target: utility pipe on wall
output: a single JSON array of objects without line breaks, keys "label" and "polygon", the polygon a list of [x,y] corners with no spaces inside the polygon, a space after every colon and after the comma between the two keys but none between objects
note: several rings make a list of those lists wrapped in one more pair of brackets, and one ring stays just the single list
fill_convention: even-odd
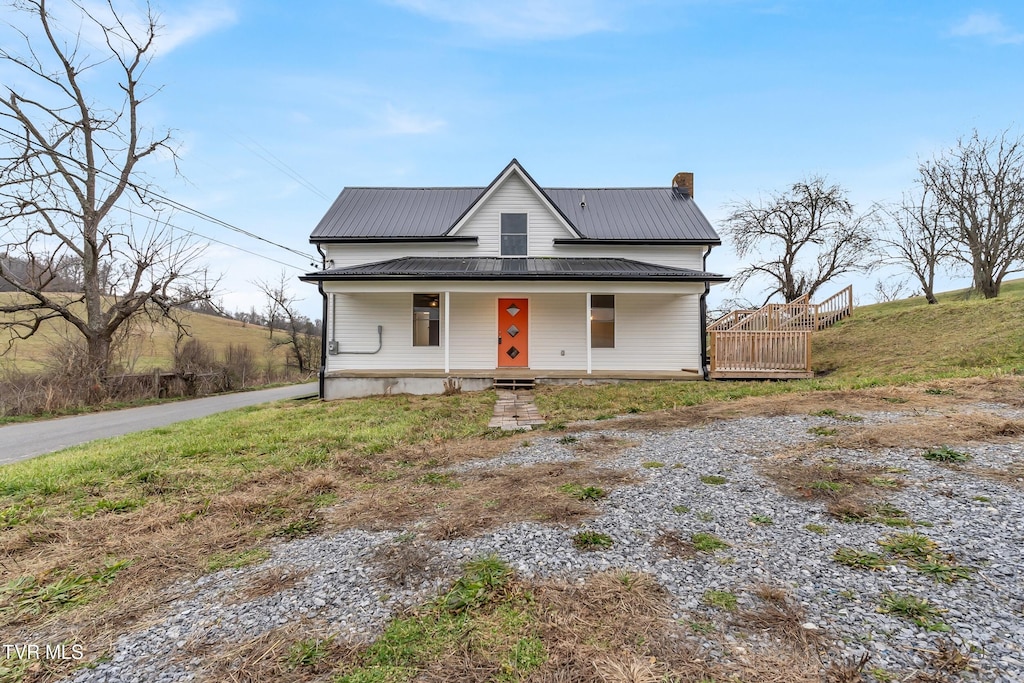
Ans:
[{"label": "utility pipe on wall", "polygon": [[340,350],[340,345],[335,337],[336,319],[336,294],[331,294],[331,340],[329,346],[329,351],[330,355],[373,355],[379,353],[382,348],[382,325],[377,325],[378,342],[378,346],[376,350],[370,351],[344,351]]}]

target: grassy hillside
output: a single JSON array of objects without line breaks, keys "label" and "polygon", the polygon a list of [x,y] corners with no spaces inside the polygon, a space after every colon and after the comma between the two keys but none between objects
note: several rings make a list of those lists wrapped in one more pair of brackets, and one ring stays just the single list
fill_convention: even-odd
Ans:
[{"label": "grassy hillside", "polygon": [[1024,369],[1024,279],[1004,283],[999,299],[968,298],[966,289],[938,294],[939,304],[929,306],[923,297],[918,297],[856,308],[853,316],[832,328],[813,335],[812,362],[816,372],[829,372],[838,377],[860,378],[908,375],[921,377],[939,375],[965,375],[996,370],[1012,371]]},{"label": "grassy hillside", "polygon": [[[244,345],[250,348],[261,368],[269,361],[275,368],[284,366],[287,352],[283,347],[270,352],[268,348],[269,335],[266,328],[214,316],[183,311],[179,313],[192,336],[213,348],[218,357],[222,357],[229,344]],[[169,369],[173,364],[173,352],[176,335],[174,326],[165,321],[151,322],[142,318],[131,331],[130,341],[114,361],[129,372],[143,372],[156,368]],[[15,342],[14,347],[5,355],[0,357],[0,368],[13,367],[22,372],[34,372],[45,368],[61,355],[69,340],[81,339],[77,332],[61,321],[51,321],[30,339]],[[7,348],[8,333],[0,330],[0,352]],[[9,300],[18,295],[10,293],[0,293],[0,301]]]}]

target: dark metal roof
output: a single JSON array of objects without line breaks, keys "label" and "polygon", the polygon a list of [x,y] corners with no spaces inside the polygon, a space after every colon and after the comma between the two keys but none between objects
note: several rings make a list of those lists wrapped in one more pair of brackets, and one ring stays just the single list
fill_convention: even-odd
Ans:
[{"label": "dark metal roof", "polygon": [[344,189],[311,234],[311,241],[328,241],[333,238],[400,237],[419,237],[442,236],[482,192],[484,188],[382,188],[356,187]]},{"label": "dark metal roof", "polygon": [[[720,245],[720,239],[692,198],[670,188],[539,188],[569,223],[583,238],[591,240],[668,241]],[[354,187],[343,190],[314,230],[310,238],[312,242],[352,241],[370,238],[423,238],[444,236],[489,188],[481,187],[433,188],[408,188]],[[509,166],[516,165],[532,184],[533,180],[514,159]]]},{"label": "dark metal roof", "polygon": [[300,278],[305,281],[346,280],[368,280],[402,278],[411,279],[504,280],[579,280],[583,279],[633,281],[647,280],[709,282],[724,282],[730,279],[718,274],[651,264],[623,258],[503,258],[481,257],[403,257],[397,259],[309,273]]},{"label": "dark metal roof", "polygon": [[[552,188],[545,191],[583,236],[593,239],[662,240],[685,240],[706,243],[720,243],[719,237],[693,199],[668,188]],[[585,201],[585,208],[580,205]]]}]

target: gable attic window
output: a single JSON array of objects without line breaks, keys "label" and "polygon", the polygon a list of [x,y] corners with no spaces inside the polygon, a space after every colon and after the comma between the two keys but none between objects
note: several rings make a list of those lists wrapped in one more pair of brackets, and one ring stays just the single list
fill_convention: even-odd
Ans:
[{"label": "gable attic window", "polygon": [[615,295],[591,295],[591,348],[614,348],[615,328]]},{"label": "gable attic window", "polygon": [[413,346],[439,346],[440,330],[440,294],[413,294]]},{"label": "gable attic window", "polygon": [[500,226],[501,234],[501,256],[526,256],[528,243],[527,220],[527,213],[502,213]]}]

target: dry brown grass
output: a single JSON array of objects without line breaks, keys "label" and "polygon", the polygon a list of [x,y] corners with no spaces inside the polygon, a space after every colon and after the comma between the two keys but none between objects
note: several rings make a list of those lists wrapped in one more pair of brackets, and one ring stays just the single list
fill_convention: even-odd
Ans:
[{"label": "dry brown grass", "polygon": [[744,609],[735,613],[733,620],[734,625],[752,631],[759,631],[784,644],[789,648],[809,653],[816,653],[821,643],[821,637],[819,632],[806,629],[802,626],[806,621],[806,610],[789,596],[783,588],[766,584],[761,584],[754,587],[752,592],[759,600],[760,604],[754,609]]},{"label": "dry brown grass", "polygon": [[892,479],[898,487],[903,485],[899,478],[886,473],[884,468],[876,466],[844,463],[823,462],[819,460],[804,461],[800,459],[788,458],[775,459],[761,466],[761,472],[777,484],[782,491],[794,497],[816,499],[836,499],[853,495],[867,495],[876,490],[871,481],[882,477]]},{"label": "dry brown grass", "polygon": [[572,447],[574,451],[589,460],[608,459],[628,449],[639,445],[638,441],[609,436],[604,434],[598,434],[581,440]]},{"label": "dry brown grass", "polygon": [[866,653],[859,658],[845,658],[831,663],[825,673],[825,681],[828,683],[862,683],[866,680],[863,672],[870,659],[869,655]]},{"label": "dry brown grass", "polygon": [[451,569],[438,554],[426,546],[411,539],[400,539],[393,544],[380,546],[373,555],[373,562],[379,568],[381,576],[392,586],[404,588],[417,586],[425,581],[444,574]]},{"label": "dry brown grass", "polygon": [[[219,644],[215,649],[202,642],[187,643],[178,657],[184,659],[200,656],[204,662],[200,680],[219,683],[304,683],[324,680],[333,668],[336,661],[350,651],[351,647],[337,642],[329,635],[323,625],[304,622],[290,624],[261,634],[241,643]],[[303,642],[318,642],[322,652],[314,661],[300,662],[294,650]]]},{"label": "dry brown grass", "polygon": [[919,415],[907,420],[893,423],[860,427],[841,427],[835,437],[830,438],[828,442],[837,447],[853,449],[890,448],[926,448],[948,444],[964,444],[972,442],[1001,443],[1024,435],[1024,421],[1012,420],[988,413],[968,411],[964,412],[949,412],[939,415]]},{"label": "dry brown grass", "polygon": [[355,526],[378,529],[398,529],[413,521],[426,520],[426,534],[437,540],[471,536],[510,522],[530,520],[542,522],[571,524],[594,515],[596,510],[592,502],[580,501],[558,490],[560,486],[572,483],[599,486],[605,490],[632,481],[631,475],[617,470],[590,468],[578,462],[487,470],[477,470],[455,475],[443,475],[439,483],[424,482],[422,477],[409,480],[404,477],[366,491],[357,492],[332,511],[331,520],[344,526]]},{"label": "dry brown grass", "polygon": [[[548,654],[548,662],[529,680],[638,683],[668,680],[690,683],[712,680],[740,680],[752,683],[820,683],[820,663],[809,648],[792,646],[786,641],[729,653],[721,659],[706,656],[681,626],[667,617],[667,592],[651,577],[644,574],[611,571],[593,575],[582,585],[548,582],[532,589],[540,611],[541,632]],[[711,635],[716,649],[728,649],[719,637]]]},{"label": "dry brown grass", "polygon": [[914,676],[908,680],[912,683],[950,683],[954,681],[961,680],[960,673],[974,668],[971,649],[961,639],[959,643],[951,637],[945,636],[936,637],[934,649],[918,648],[918,652],[925,656],[930,670],[915,672]]},{"label": "dry brown grass", "polygon": [[[998,376],[996,377],[938,380],[909,385],[850,390],[813,391],[741,398],[728,401],[717,401],[659,411],[621,417],[607,423],[615,427],[642,430],[662,430],[702,426],[718,420],[755,416],[767,417],[810,413],[830,409],[846,414],[868,411],[909,412],[947,409],[952,406],[981,402],[1001,403],[1014,407],[1024,406],[1024,384],[1019,377]],[[594,425],[573,425],[570,429],[576,431],[592,430]]]},{"label": "dry brown grass", "polygon": [[687,660],[692,653],[676,651],[665,637],[666,629],[673,627],[667,617],[667,593],[650,575],[624,572],[606,572],[591,576],[585,583],[545,582],[532,588],[540,623],[539,629],[548,654],[547,661],[535,675],[536,680],[552,679],[573,681],[630,680],[616,677],[629,670],[639,660],[649,665],[646,669],[664,673],[674,660]]},{"label": "dry brown grass", "polygon": [[[110,649],[119,634],[157,622],[170,602],[185,593],[170,590],[180,579],[205,573],[211,553],[233,553],[260,545],[289,527],[399,529],[417,521],[428,538],[471,536],[509,522],[528,520],[571,524],[596,513],[593,502],[579,501],[557,490],[567,482],[611,488],[631,482],[630,474],[595,466],[634,443],[609,437],[583,438],[573,447],[587,461],[442,474],[445,467],[506,452],[515,440],[479,438],[432,442],[373,455],[339,451],[320,469],[287,470],[268,468],[226,492],[211,496],[190,491],[189,471],[162,475],[146,484],[155,499],[130,512],[29,522],[2,534],[0,560],[5,571],[44,580],[70,570],[90,572],[109,558],[134,558],[98,603],[67,611],[4,617],[11,642],[82,642],[94,654]],[[736,676],[754,682],[821,680],[821,668],[794,633],[785,634],[794,617],[774,600],[765,597],[760,628],[795,646],[779,652],[753,650],[710,663],[698,660],[676,625],[664,619],[664,595],[642,578],[623,582],[621,573],[595,576],[583,586],[544,584],[532,590],[542,610],[544,639],[551,656],[540,680],[590,681],[643,679],[670,674],[683,681]],[[942,382],[953,394],[925,394],[921,386],[750,399],[624,419],[618,426],[657,429],[737,416],[812,412],[831,406],[843,414],[860,410],[948,410],[978,400],[1020,404],[1020,380],[1006,379]],[[791,495],[821,498],[836,515],[871,514],[870,505],[888,491],[870,484],[873,477],[896,478],[874,467],[827,464],[798,453],[774,459],[764,472]],[[943,416],[917,414],[915,420],[874,427],[842,425],[835,444],[901,445],[1011,439],[1024,432],[1024,424],[970,411]],[[222,680],[304,680],[275,677],[282,645],[273,638],[251,642],[214,675]],[[412,542],[403,550],[377,556],[378,563],[398,582],[412,583],[434,575],[414,573],[424,554]],[[269,572],[254,578],[240,593],[251,599],[294,586],[301,576]],[[686,541],[665,535],[660,539],[667,554],[686,557]],[[843,495],[809,486],[815,481],[831,481],[848,487]],[[326,494],[338,497],[336,507],[320,511],[312,499]],[[1020,481],[1024,472],[1016,467],[984,474]],[[469,680],[486,673],[468,660],[461,665]],[[54,681],[58,672],[40,670],[27,681]],[[424,674],[425,679],[447,680],[441,670]],[[267,665],[263,678],[241,678]]]},{"label": "dry brown grass", "polygon": [[665,531],[657,536],[654,541],[655,546],[662,548],[667,557],[684,560],[691,559],[696,555],[696,551],[691,542],[679,536],[677,532],[673,531]]},{"label": "dry brown grass", "polygon": [[[26,523],[5,532],[0,539],[0,556],[4,570],[12,575],[31,575],[43,583],[71,571],[87,574],[101,567],[108,558],[132,558],[132,562],[107,589],[102,601],[58,613],[45,607],[38,613],[17,610],[0,597],[5,631],[18,642],[59,642],[75,638],[86,645],[86,652],[102,653],[118,635],[157,619],[163,606],[184,594],[171,589],[180,579],[206,573],[212,555],[239,553],[276,536],[287,538],[316,530],[327,523],[334,528],[347,528],[392,515],[391,495],[379,481],[391,470],[401,471],[400,477],[388,483],[388,489],[405,488],[432,502],[428,508],[402,511],[389,525],[434,514],[433,503],[442,500],[447,490],[413,482],[442,463],[449,464],[500,454],[511,445],[508,440],[469,439],[397,450],[392,454],[369,457],[340,453],[330,467],[317,470],[282,471],[270,467],[226,492],[210,497],[189,493],[187,472],[180,473],[175,482],[157,481],[152,486],[171,486],[178,497],[153,500],[129,512],[80,517],[73,515]],[[360,516],[326,515],[315,506],[315,496],[328,493],[357,502],[363,511]],[[269,578],[260,590],[270,591],[277,582]]]},{"label": "dry brown grass", "polygon": [[1019,488],[1024,488],[1024,463],[1014,463],[1004,468],[971,467],[970,471],[974,474],[1002,483]]},{"label": "dry brown grass", "polygon": [[847,463],[824,462],[799,453],[793,456],[778,457],[762,465],[760,471],[775,483],[782,492],[790,496],[806,500],[818,500],[824,502],[826,512],[840,521],[869,520],[875,518],[880,521],[903,514],[893,508],[886,508],[885,499],[892,493],[904,487],[906,483],[902,478],[877,466]]},{"label": "dry brown grass", "polygon": [[[206,573],[210,555],[239,553],[276,536],[287,538],[325,528],[397,529],[414,522],[423,522],[427,537],[452,538],[476,534],[509,522],[531,520],[553,523],[574,523],[596,513],[594,502],[577,500],[557,489],[563,484],[578,483],[608,490],[632,480],[626,473],[574,463],[442,474],[442,467],[505,453],[513,441],[472,438],[396,449],[383,455],[365,456],[349,452],[339,453],[322,469],[285,472],[270,467],[221,495],[202,497],[188,494],[187,472],[173,481],[154,481],[153,487],[173,487],[180,497],[172,503],[168,497],[124,513],[46,520],[45,524],[29,522],[5,533],[0,545],[4,566],[20,575],[31,574],[41,581],[67,571],[86,572],[100,568],[108,557],[134,559],[109,588],[102,602],[54,614],[6,613],[6,630],[26,642],[54,642],[79,638],[90,653],[102,652],[118,635],[159,617],[162,607],[182,594],[170,590],[179,579]],[[294,586],[299,575],[272,572],[258,578],[240,593],[247,600]],[[598,440],[593,451],[608,454],[627,446],[617,440]],[[333,508],[317,509],[314,497],[332,493],[341,502]],[[415,560],[395,556],[391,568]]]},{"label": "dry brown grass", "polygon": [[309,572],[296,570],[283,567],[273,567],[249,578],[245,585],[238,592],[236,602],[248,602],[273,595],[295,587]]}]

